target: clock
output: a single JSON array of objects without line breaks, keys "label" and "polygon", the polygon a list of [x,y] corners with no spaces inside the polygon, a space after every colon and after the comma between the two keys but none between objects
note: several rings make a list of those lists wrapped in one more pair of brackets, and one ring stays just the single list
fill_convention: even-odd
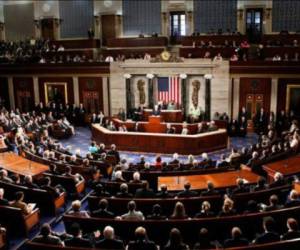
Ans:
[{"label": "clock", "polygon": [[163,51],[161,54],[161,59],[164,61],[169,61],[171,57],[171,56],[170,52],[166,51]]},{"label": "clock", "polygon": [[103,3],[106,8],[108,8],[112,6],[112,0],[105,0]]},{"label": "clock", "polygon": [[43,12],[48,13],[49,12],[51,8],[50,4],[46,3],[44,3],[42,7]]}]

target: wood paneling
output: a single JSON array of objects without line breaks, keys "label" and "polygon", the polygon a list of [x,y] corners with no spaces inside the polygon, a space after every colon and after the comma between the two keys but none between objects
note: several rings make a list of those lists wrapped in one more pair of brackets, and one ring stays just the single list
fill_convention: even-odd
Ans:
[{"label": "wood paneling", "polygon": [[98,63],[72,63],[50,64],[9,64],[1,65],[0,70],[0,75],[15,75],[19,74],[26,75],[53,74],[53,75],[62,74],[107,74],[110,72],[109,67],[109,63]]},{"label": "wood paneling", "polygon": [[10,109],[9,95],[8,88],[8,79],[5,77],[0,77],[0,97],[1,101],[0,102],[0,106],[3,105],[8,109]]},{"label": "wood paneling", "polygon": [[102,78],[98,77],[81,77],[77,80],[79,80],[79,91],[80,103],[83,103],[87,111],[87,112],[91,113],[96,112],[103,111],[103,89]]},{"label": "wood paneling", "polygon": [[74,102],[74,96],[73,83],[73,79],[70,77],[43,77],[38,79],[39,84],[39,88],[40,100],[41,101],[45,104],[45,83],[67,83],[68,101],[69,104],[73,104]]},{"label": "wood paneling", "polygon": [[30,110],[34,107],[34,93],[33,82],[33,78],[29,77],[14,77],[13,80],[14,93],[15,103],[16,108],[18,108],[22,111],[26,112]]},{"label": "wood paneling", "polygon": [[244,106],[246,106],[246,101],[248,93],[249,94],[259,94],[263,96],[263,106],[264,110],[268,113],[270,112],[270,108],[271,88],[271,78],[240,78],[240,102],[239,100],[240,109]]},{"label": "wood paneling", "polygon": [[78,49],[95,48],[99,48],[100,46],[100,39],[77,39],[67,40],[63,39],[65,40],[59,40],[51,41],[50,44],[51,45],[55,44],[56,46],[57,47],[61,45],[66,49]]},{"label": "wood paneling", "polygon": [[42,38],[46,40],[48,39],[53,40],[54,40],[55,37],[54,32],[54,28],[55,22],[54,18],[45,18],[41,20],[41,28]]},{"label": "wood paneling", "polygon": [[230,35],[202,35],[200,36],[183,36],[178,38],[179,40],[178,42],[182,44],[184,46],[192,46],[194,41],[197,47],[198,46],[202,43],[200,42],[203,41],[206,43],[208,43],[210,41],[212,41],[214,45],[223,45],[226,39],[229,43],[232,43],[234,40],[236,43],[236,45],[238,45],[244,40],[246,40],[246,36]]},{"label": "wood paneling", "polygon": [[164,47],[168,45],[168,41],[167,37],[145,37],[143,38],[135,37],[133,38],[118,38],[108,39],[107,42],[107,47]]},{"label": "wood paneling", "polygon": [[277,112],[279,112],[286,109],[287,87],[287,85],[291,84],[294,85],[299,85],[300,88],[300,78],[281,78],[279,79],[278,80],[278,87],[277,104]]},{"label": "wood paneling", "polygon": [[107,45],[108,40],[116,37],[116,15],[101,15],[102,33],[102,41],[103,45]]}]

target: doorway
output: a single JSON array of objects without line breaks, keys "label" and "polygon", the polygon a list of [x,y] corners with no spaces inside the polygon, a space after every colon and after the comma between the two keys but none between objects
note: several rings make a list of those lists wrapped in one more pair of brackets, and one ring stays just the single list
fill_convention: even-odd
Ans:
[{"label": "doorway", "polygon": [[261,39],[262,32],[263,14],[263,9],[261,8],[252,8],[246,10],[246,32],[248,39],[250,43],[259,43]]},{"label": "doorway", "polygon": [[182,36],[185,36],[186,34],[186,15],[184,11],[179,11],[181,12],[170,12],[170,27],[171,41],[176,41],[176,39]]},{"label": "doorway", "polygon": [[54,25],[54,19],[52,18],[46,18],[41,20],[41,35],[43,39],[47,39],[54,40],[55,38]]}]

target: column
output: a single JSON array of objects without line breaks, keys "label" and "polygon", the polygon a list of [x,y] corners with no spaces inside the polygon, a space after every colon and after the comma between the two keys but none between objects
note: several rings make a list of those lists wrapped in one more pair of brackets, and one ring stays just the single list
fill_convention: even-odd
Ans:
[{"label": "column", "polygon": [[236,119],[238,116],[239,110],[239,106],[240,90],[240,78],[234,78],[233,81],[233,92],[232,90],[233,96],[232,98],[233,102],[233,109],[232,118]]},{"label": "column", "polygon": [[34,100],[35,104],[41,103],[40,102],[39,87],[38,77],[36,76],[34,76],[33,79],[34,96]]},{"label": "column", "polygon": [[148,96],[149,104],[149,108],[154,108],[154,88],[153,83],[154,75],[152,74],[147,74],[146,76],[148,79]]},{"label": "column", "polygon": [[277,104],[278,88],[278,78],[272,78],[271,85],[271,92],[270,111],[273,111],[276,115],[277,111]]},{"label": "column", "polygon": [[181,99],[183,114],[186,115],[187,115],[187,97],[186,93],[187,85],[187,75],[185,74],[180,74],[181,84]]},{"label": "column", "polygon": [[109,101],[108,94],[109,96],[108,81],[108,77],[102,77],[102,83],[103,93],[102,91],[103,95],[103,111],[106,116],[110,115],[109,114]]},{"label": "column", "polygon": [[206,74],[205,76],[204,74],[205,82],[205,120],[210,121],[211,117],[211,83],[212,75],[210,74]]},{"label": "column", "polygon": [[73,77],[73,86],[74,98],[74,102],[76,105],[77,107],[80,103],[79,92],[79,84],[78,77]]},{"label": "column", "polygon": [[131,85],[131,77],[133,77],[129,74],[125,74],[124,76],[125,80],[126,98],[126,111],[127,117],[131,112],[133,107],[132,104],[132,95],[133,89],[131,87],[132,83]]},{"label": "column", "polygon": [[9,97],[10,105],[11,109],[15,109],[15,105],[14,92],[13,79],[12,77],[8,77],[8,85]]}]

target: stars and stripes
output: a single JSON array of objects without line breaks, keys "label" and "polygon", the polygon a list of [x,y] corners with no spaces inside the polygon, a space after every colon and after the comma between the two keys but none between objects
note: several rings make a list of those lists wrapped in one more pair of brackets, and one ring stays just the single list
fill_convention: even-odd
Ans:
[{"label": "stars and stripes", "polygon": [[158,77],[157,81],[158,91],[157,90],[158,95],[157,100],[163,102],[163,101],[168,102],[173,101],[178,104],[182,103],[181,102],[180,91],[180,80],[179,76],[171,76],[169,77]]}]

